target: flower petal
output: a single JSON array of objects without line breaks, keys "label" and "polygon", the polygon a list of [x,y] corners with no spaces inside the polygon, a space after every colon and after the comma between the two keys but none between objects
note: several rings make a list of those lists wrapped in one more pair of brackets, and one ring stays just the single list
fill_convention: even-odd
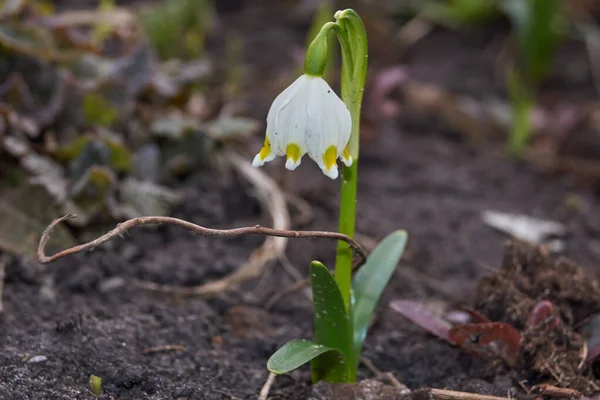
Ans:
[{"label": "flower petal", "polygon": [[350,137],[352,123],[350,113],[343,102],[322,78],[311,78],[309,95],[307,102],[307,110],[308,118],[306,128],[306,142],[309,156],[319,165],[325,175],[333,179],[337,178],[338,174],[336,160],[341,157],[346,165],[351,165],[352,159],[349,154],[343,154]]},{"label": "flower petal", "polygon": [[274,102],[267,118],[268,132],[274,132],[273,135],[278,144],[278,154],[286,155],[286,169],[293,170],[299,166],[302,158],[307,151],[305,133],[305,129],[307,121],[307,108],[308,82],[307,77],[303,75],[299,78],[287,89],[282,93],[287,95],[279,101],[279,97]]}]

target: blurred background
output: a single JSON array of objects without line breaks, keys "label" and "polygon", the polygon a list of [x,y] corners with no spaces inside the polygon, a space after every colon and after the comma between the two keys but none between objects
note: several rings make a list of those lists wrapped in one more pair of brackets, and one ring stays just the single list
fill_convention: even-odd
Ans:
[{"label": "blurred background", "polygon": [[[226,161],[232,151],[251,161],[264,140],[265,119],[272,100],[302,72],[304,47],[339,8],[354,8],[363,19],[369,36],[369,65],[362,117],[357,239],[368,248],[394,229],[405,228],[411,235],[407,254],[390,287],[389,294],[421,298],[438,296],[458,302],[469,300],[475,279],[499,265],[507,238],[548,245],[551,251],[570,257],[595,271],[600,262],[600,205],[597,198],[600,175],[600,2],[592,0],[248,0],[90,1],[0,0],[0,271],[6,266],[5,307],[9,315],[36,315],[33,323],[13,320],[13,349],[23,331],[68,316],[70,307],[82,306],[96,335],[107,340],[59,364],[78,385],[98,369],[117,379],[122,373],[94,358],[96,352],[112,354],[111,330],[96,324],[97,312],[111,301],[110,322],[164,311],[153,299],[139,300],[139,290],[124,283],[135,280],[190,287],[234,272],[261,242],[261,238],[243,238],[227,242],[200,240],[175,228],[140,230],[105,248],[59,264],[49,275],[40,273],[32,262],[42,230],[57,216],[73,212],[80,217],[56,229],[51,244],[57,250],[97,237],[125,219],[149,215],[171,215],[216,228],[270,223],[252,187]],[[185,316],[211,309],[219,325],[200,339],[183,340],[191,348],[216,348],[217,336],[231,334],[221,316],[242,301],[261,302],[285,285],[302,278],[311,259],[333,262],[332,243],[290,242],[285,272],[271,268],[240,291],[209,304],[185,303],[191,309],[167,312]],[[286,171],[280,158],[260,170],[273,179],[287,199],[294,229],[336,230],[339,183],[329,180],[308,160],[294,172]],[[417,353],[397,357],[367,344],[367,353],[381,357],[411,387],[447,382],[453,371],[435,376],[416,375],[410,368],[424,358]],[[279,319],[298,314],[288,337],[302,336],[312,317],[305,298],[284,306]],[[278,343],[274,338],[249,355],[246,343],[232,342],[253,369],[264,372],[263,363]],[[325,77],[336,91],[339,87],[339,52],[334,45]],[[124,342],[151,330],[143,317],[132,324]],[[181,332],[157,330],[158,342],[181,337]],[[264,377],[259,374],[240,393],[253,392]],[[386,331],[381,342],[398,345],[399,338]],[[190,338],[206,327],[190,321]],[[139,362],[151,376],[158,367]],[[32,352],[41,339],[32,332]],[[181,369],[196,374],[196,363]],[[45,301],[61,299],[59,308]]]},{"label": "blurred background", "polygon": [[[223,147],[244,144],[253,152],[259,149],[267,109],[274,96],[302,72],[304,46],[339,7],[355,7],[366,22],[370,42],[370,67],[363,116],[362,143],[377,141],[383,128],[440,134],[440,140],[458,140],[473,151],[490,141],[513,158],[506,162],[524,161],[545,172],[568,172],[593,181],[600,173],[599,112],[597,102],[600,74],[600,31],[595,20],[600,8],[595,1],[505,0],[352,1],[347,3],[328,1],[242,1],[174,0],[166,2],[60,1],[9,0],[2,2],[0,38],[0,192],[7,195],[0,202],[25,214],[36,205],[13,199],[34,198],[49,211],[46,218],[55,213],[45,206],[53,203],[60,211],[78,213],[75,230],[98,222],[151,214],[168,214],[180,197],[172,190],[208,162]],[[12,238],[0,239],[1,248],[19,253],[29,249],[29,230],[9,216]],[[338,87],[338,51],[332,51],[327,76],[334,87]]]}]

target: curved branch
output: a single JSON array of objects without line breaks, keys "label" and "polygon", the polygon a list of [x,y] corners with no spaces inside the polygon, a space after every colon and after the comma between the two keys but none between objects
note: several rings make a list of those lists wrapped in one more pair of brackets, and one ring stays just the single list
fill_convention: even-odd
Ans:
[{"label": "curved branch", "polygon": [[347,235],[335,232],[319,231],[303,231],[281,230],[263,227],[259,225],[229,229],[219,229],[207,228],[178,218],[152,216],[136,218],[118,224],[116,228],[92,241],[66,249],[50,256],[45,255],[45,247],[52,234],[53,227],[66,220],[78,217],[74,214],[68,214],[54,220],[44,231],[40,240],[37,252],[38,261],[43,264],[47,264],[66,256],[94,248],[117,236],[121,236],[130,229],[136,226],[149,225],[175,225],[204,236],[230,238],[247,235],[254,235],[296,238],[324,238],[344,241],[351,247],[360,258],[357,266],[361,265],[366,261],[367,253],[358,243]]}]

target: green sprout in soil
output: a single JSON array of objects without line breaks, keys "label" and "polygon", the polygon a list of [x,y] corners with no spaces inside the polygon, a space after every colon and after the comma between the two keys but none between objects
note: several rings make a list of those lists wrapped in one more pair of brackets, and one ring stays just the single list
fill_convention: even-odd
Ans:
[{"label": "green sprout in soil", "polygon": [[506,86],[512,110],[512,125],[508,141],[509,152],[515,156],[520,156],[528,145],[532,131],[531,114],[536,102],[538,87],[549,72],[554,55],[567,21],[565,17],[565,2],[558,0],[429,0],[414,6],[421,17],[450,28],[455,28],[480,26],[501,15],[510,19],[516,49],[514,58],[506,68]]},{"label": "green sprout in soil", "polygon": [[531,135],[531,111],[535,105],[537,88],[549,71],[554,54],[560,38],[560,26],[563,16],[563,3],[559,0],[512,0],[503,2],[503,9],[512,22],[517,44],[517,62],[507,70],[507,87],[513,110],[513,124],[509,139],[509,151],[516,156],[520,156],[527,145]]},{"label": "green sprout in soil", "polygon": [[[298,167],[305,153],[315,161],[325,175],[333,179],[338,177],[337,158],[343,162],[339,226],[339,232],[350,237],[354,235],[355,227],[359,141],[360,113],[367,69],[367,37],[362,20],[353,9],[335,12],[336,22],[326,22],[307,49],[303,74],[274,100],[267,118],[267,130],[264,145],[252,164],[258,167],[280,155],[286,155],[286,169],[293,170]],[[314,381],[355,382],[362,348],[374,309],[403,252],[407,237],[405,231],[396,231],[385,238],[372,253],[352,281],[352,252],[346,243],[338,242],[334,276],[321,262],[313,261],[310,268],[310,277],[313,294],[315,324],[314,341],[292,340],[279,349],[269,360],[267,366],[270,371],[277,374],[287,373],[310,361]],[[329,34],[333,31],[339,41],[342,53],[341,101],[322,77],[329,58]]]},{"label": "green sprout in soil", "polygon": [[102,393],[102,379],[99,377],[94,375],[90,375],[89,381],[90,383],[90,391],[96,396],[100,396]]}]

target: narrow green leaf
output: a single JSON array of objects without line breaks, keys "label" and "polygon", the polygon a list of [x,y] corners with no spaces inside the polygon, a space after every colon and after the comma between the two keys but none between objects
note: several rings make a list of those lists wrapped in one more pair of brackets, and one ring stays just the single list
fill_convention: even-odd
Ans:
[{"label": "narrow green leaf", "polygon": [[323,358],[322,365],[327,366],[324,361],[329,360],[338,363],[343,357],[342,353],[337,349],[317,344],[311,341],[303,340],[292,340],[276,351],[269,359],[267,363],[267,367],[270,372],[277,374],[283,374],[293,370],[316,358]]},{"label": "narrow green leaf", "polygon": [[353,314],[354,350],[354,357],[358,359],[364,342],[373,313],[381,295],[393,273],[404,251],[407,240],[407,233],[401,229],[388,235],[375,249],[369,256],[367,261],[360,269],[356,275],[352,285],[354,300],[352,310]]},{"label": "narrow green leaf", "polygon": [[311,362],[313,381],[326,380],[334,382],[342,382],[352,377],[346,372],[352,364],[352,338],[350,322],[341,293],[333,277],[327,268],[321,263],[317,261],[312,261],[310,269],[315,319],[315,343],[332,348],[337,348],[345,355],[345,359],[337,358],[337,363],[335,358],[330,356],[317,358]]}]

